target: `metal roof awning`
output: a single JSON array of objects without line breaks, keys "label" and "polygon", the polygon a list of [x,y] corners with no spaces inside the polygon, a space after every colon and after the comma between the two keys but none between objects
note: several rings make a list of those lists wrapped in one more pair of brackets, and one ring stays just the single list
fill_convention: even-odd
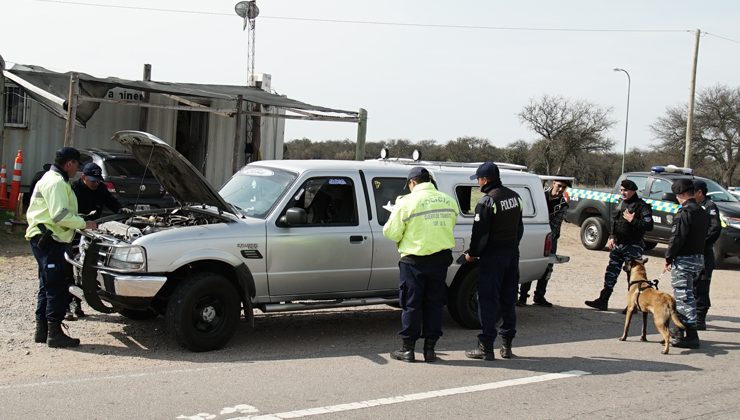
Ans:
[{"label": "metal roof awning", "polygon": [[[56,116],[66,119],[68,114],[68,102],[71,77],[76,74],[79,78],[75,122],[84,127],[103,102],[144,107],[178,109],[193,111],[218,113],[227,116],[234,116],[237,112],[237,101],[241,100],[258,104],[286,109],[286,114],[266,113],[256,111],[240,110],[241,114],[293,119],[332,121],[359,122],[358,112],[313,105],[264,91],[255,87],[184,83],[121,79],[116,77],[100,78],[83,73],[73,72],[60,73],[51,71],[39,66],[15,64],[10,70],[4,70],[3,75],[24,89],[31,97]],[[118,100],[106,98],[107,92],[114,88],[122,88],[167,95],[183,106],[171,106],[151,104],[145,102]],[[199,104],[184,97],[226,100],[234,102],[234,108],[218,109]]]}]

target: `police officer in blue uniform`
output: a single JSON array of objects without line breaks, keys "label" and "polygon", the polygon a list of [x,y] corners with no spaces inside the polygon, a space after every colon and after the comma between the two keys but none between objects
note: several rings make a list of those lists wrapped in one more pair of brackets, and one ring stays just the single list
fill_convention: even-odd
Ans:
[{"label": "police officer in blue uniform", "polygon": [[[500,353],[502,358],[512,358],[512,341],[516,334],[516,309],[517,289],[519,278],[519,243],[523,235],[523,207],[521,198],[516,192],[502,185],[498,168],[493,162],[486,162],[480,165],[471,179],[477,179],[483,194],[476,206],[469,251],[466,255],[466,261],[473,262],[476,258],[480,258],[479,267],[478,294],[479,314],[482,330],[478,337],[478,345],[475,349],[466,351],[466,357],[476,359],[495,360],[493,346],[497,333],[503,338]],[[499,312],[504,320],[499,331],[496,327]]]},{"label": "police officer in blue uniform", "polygon": [[624,263],[630,260],[638,260],[642,258],[645,245],[643,240],[645,232],[653,230],[652,207],[637,196],[638,187],[632,180],[624,179],[620,185],[621,202],[615,207],[617,212],[614,216],[610,231],[611,235],[606,246],[610,249],[609,262],[604,277],[604,284],[599,297],[591,301],[584,301],[587,306],[604,311],[608,309],[608,302]]},{"label": "police officer in blue uniform", "polygon": [[84,165],[82,170],[83,174],[81,178],[76,181],[71,185],[78,202],[78,210],[86,220],[94,220],[101,217],[104,205],[114,213],[121,212],[122,207],[118,200],[114,197],[102,183],[102,170],[99,165],[91,162]]},{"label": "police officer in blue uniform", "polygon": [[688,179],[680,179],[673,182],[672,189],[681,207],[674,218],[671,237],[666,252],[665,271],[671,271],[671,281],[676,301],[676,310],[681,321],[685,327],[685,334],[672,339],[671,343],[674,347],[695,349],[700,347],[700,343],[696,326],[696,302],[693,290],[693,285],[704,268],[704,247],[709,226],[709,216],[698,204],[694,198],[694,186],[692,181]]},{"label": "police officer in blue uniform", "polygon": [[708,311],[711,306],[710,295],[710,288],[712,273],[715,267],[715,258],[713,248],[714,243],[717,241],[721,233],[721,222],[719,216],[719,211],[716,205],[707,195],[708,190],[706,182],[702,180],[694,180],[695,198],[698,205],[702,207],[709,216],[710,221],[703,254],[704,256],[704,268],[701,273],[694,286],[694,290],[696,301],[697,317],[696,330],[706,330],[706,318]]}]

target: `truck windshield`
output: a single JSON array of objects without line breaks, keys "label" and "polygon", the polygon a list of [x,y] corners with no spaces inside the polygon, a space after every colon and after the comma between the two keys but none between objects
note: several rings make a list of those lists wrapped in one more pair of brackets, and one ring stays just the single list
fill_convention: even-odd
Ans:
[{"label": "truck windshield", "polygon": [[712,201],[717,202],[739,202],[739,200],[715,182],[709,179],[702,179],[706,182],[708,191],[707,195]]},{"label": "truck windshield", "polygon": [[221,189],[219,193],[227,202],[238,207],[248,216],[264,219],[287,188],[295,179],[295,174],[270,168],[253,167],[247,166],[235,174]]}]

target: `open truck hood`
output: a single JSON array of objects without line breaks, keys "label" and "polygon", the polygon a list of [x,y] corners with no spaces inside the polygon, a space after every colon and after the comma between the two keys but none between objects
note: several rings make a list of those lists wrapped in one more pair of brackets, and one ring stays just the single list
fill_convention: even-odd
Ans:
[{"label": "open truck hood", "polygon": [[205,205],[217,207],[222,212],[234,213],[232,206],[228,204],[188,160],[164,141],[149,133],[138,131],[118,131],[111,139],[127,147],[139,162],[150,170],[169,194],[182,204]]}]

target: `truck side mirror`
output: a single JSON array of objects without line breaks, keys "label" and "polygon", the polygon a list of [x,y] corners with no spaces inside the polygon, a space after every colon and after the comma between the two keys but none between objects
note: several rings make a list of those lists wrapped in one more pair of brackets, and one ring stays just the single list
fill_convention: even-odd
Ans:
[{"label": "truck side mirror", "polygon": [[675,193],[670,192],[666,192],[661,196],[661,200],[663,201],[667,201],[675,203],[678,203]]},{"label": "truck side mirror", "polygon": [[307,214],[305,209],[297,207],[292,207],[287,210],[285,215],[280,217],[278,223],[280,226],[284,226],[303,225],[307,224]]}]

